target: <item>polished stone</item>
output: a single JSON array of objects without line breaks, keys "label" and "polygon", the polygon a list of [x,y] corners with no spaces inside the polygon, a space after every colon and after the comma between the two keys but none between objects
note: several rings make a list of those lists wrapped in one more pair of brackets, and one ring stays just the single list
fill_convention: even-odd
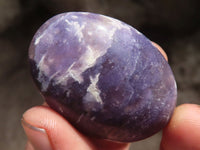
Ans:
[{"label": "polished stone", "polygon": [[80,131],[89,136],[123,142],[130,142],[143,139],[150,136],[159,131],[167,124],[173,112],[176,102],[177,92],[175,80],[172,72],[168,63],[160,53],[145,36],[132,27],[116,19],[102,15],[84,12],[72,12],[60,14],[50,19],[44,24],[40,28],[35,35],[31,43],[29,51],[29,58],[31,69],[31,73],[36,84],[47,102],[51,108],[58,112]]}]

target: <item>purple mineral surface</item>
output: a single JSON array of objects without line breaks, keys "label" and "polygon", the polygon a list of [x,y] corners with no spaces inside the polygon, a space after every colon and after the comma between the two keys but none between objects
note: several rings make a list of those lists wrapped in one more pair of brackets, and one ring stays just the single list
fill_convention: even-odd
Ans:
[{"label": "purple mineral surface", "polygon": [[98,14],[83,12],[70,12],[57,15],[42,25],[35,35],[31,43],[29,51],[29,60],[33,79],[49,106],[67,119],[73,126],[86,135],[93,137],[123,142],[130,142],[140,140],[148,137],[161,130],[168,122],[173,112],[176,102],[177,92],[175,80],[172,72],[168,63],[160,53],[145,36],[132,27],[116,19]]}]

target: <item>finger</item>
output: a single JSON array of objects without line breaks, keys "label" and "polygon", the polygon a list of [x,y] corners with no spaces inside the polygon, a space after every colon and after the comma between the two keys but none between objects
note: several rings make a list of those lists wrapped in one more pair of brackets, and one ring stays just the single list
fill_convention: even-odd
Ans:
[{"label": "finger", "polygon": [[163,135],[161,143],[161,150],[200,150],[200,106],[193,104],[183,104],[185,105],[178,106],[175,110],[174,115],[173,115],[171,120],[163,132]]},{"label": "finger", "polygon": [[165,52],[157,43],[153,42],[152,43],[160,52],[167,61],[168,61],[168,58],[166,53]]},{"label": "finger", "polygon": [[67,149],[80,150],[78,149],[88,150],[93,149],[93,145],[89,142],[87,138],[86,138],[74,129],[64,118],[48,107],[42,106],[38,106],[33,108],[32,108],[25,112],[23,116],[22,123],[23,126],[29,140],[33,146],[35,150],[58,150],[62,149],[63,150]]}]

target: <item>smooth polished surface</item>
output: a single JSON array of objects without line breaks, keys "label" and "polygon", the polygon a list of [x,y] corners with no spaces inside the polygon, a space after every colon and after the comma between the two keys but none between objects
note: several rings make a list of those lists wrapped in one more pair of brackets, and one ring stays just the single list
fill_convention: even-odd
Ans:
[{"label": "smooth polished surface", "polygon": [[47,21],[36,33],[31,43],[29,51],[29,57],[32,75],[37,86],[45,98],[49,106],[61,114],[79,130],[84,133],[90,136],[124,142],[129,142],[139,140],[147,137],[157,132],[165,126],[170,118],[176,103],[176,95],[177,97],[176,84],[172,72],[167,62],[159,52],[146,37],[132,27],[122,22],[112,18],[97,14],[82,12],[73,12],[69,13],[64,13],[56,16]]}]

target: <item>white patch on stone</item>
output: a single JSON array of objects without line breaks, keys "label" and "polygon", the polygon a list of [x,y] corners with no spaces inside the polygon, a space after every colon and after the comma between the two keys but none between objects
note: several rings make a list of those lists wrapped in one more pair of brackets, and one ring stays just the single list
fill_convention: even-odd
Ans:
[{"label": "white patch on stone", "polygon": [[84,24],[80,26],[78,22],[74,22],[74,27],[76,31],[75,34],[78,38],[78,39],[80,43],[83,38],[83,34],[82,31],[84,29],[85,25]]},{"label": "white patch on stone", "polygon": [[68,41],[65,39],[64,38],[63,43],[66,43]]},{"label": "white patch on stone", "polygon": [[59,28],[55,28],[53,32],[54,34],[58,34],[60,31],[60,29]]},{"label": "white patch on stone", "polygon": [[39,77],[38,77],[40,82],[42,82],[42,86],[41,91],[44,91],[42,92],[46,91],[49,85],[49,82],[45,81],[41,81],[44,79],[41,78],[41,74],[40,73]]},{"label": "white patch on stone", "polygon": [[134,93],[134,91],[132,91],[129,97],[129,101],[130,101]]},{"label": "white patch on stone", "polygon": [[174,89],[177,89],[177,84],[175,80],[173,81],[174,83]]},{"label": "white patch on stone", "polygon": [[[49,30],[47,30],[52,28],[55,24],[57,21],[58,22],[63,19],[64,16],[61,17],[57,20],[55,22],[55,23],[53,23],[48,26],[48,27],[49,28],[45,30],[46,31],[42,31],[44,32],[38,37],[36,39],[34,44],[37,45],[40,41],[42,37],[46,34],[47,34],[49,35],[45,35],[48,37],[45,37],[45,41],[48,41],[50,44],[53,40],[53,36],[54,37],[51,33],[50,35],[49,32]],[[54,34],[58,34],[59,33],[59,29],[57,28],[55,29],[54,30]]]},{"label": "white patch on stone", "polygon": [[91,120],[92,121],[94,121],[96,117],[95,116],[91,117],[90,121]]},{"label": "white patch on stone", "polygon": [[71,23],[68,19],[65,19],[65,22],[70,25],[72,25],[72,21]]},{"label": "white patch on stone", "polygon": [[135,30],[138,35],[142,35],[141,31],[140,33],[136,28]]},{"label": "white patch on stone", "polygon": [[101,30],[105,32],[106,31],[108,30],[104,27],[105,26],[99,25],[97,27],[98,30]]},{"label": "white patch on stone", "polygon": [[50,80],[51,80],[57,75],[60,73],[60,70],[56,72],[50,76]]},{"label": "white patch on stone", "polygon": [[59,107],[59,110],[62,114],[64,112],[62,108],[63,107]]},{"label": "white patch on stone", "polygon": [[85,24],[87,23],[80,25],[78,22],[74,21],[70,21],[66,19],[65,18],[65,22],[68,24],[70,24],[68,25],[72,27],[69,28],[66,28],[67,31],[70,31],[70,28],[73,29],[75,31],[74,35],[78,37],[78,40],[80,43],[83,38],[83,34],[82,31],[85,27]]},{"label": "white patch on stone", "polygon": [[71,93],[71,90],[68,90],[66,94],[67,97],[69,97]]},{"label": "white patch on stone", "polygon": [[81,56],[80,61],[84,63],[86,65],[87,65],[85,69],[88,68],[89,68],[95,65],[97,59],[103,55],[105,53],[97,50],[96,50],[89,46],[87,46],[86,54],[85,52],[84,55]]},{"label": "white patch on stone", "polygon": [[38,37],[36,39],[34,44],[37,45],[40,41],[40,40],[45,34],[45,32]]},{"label": "white patch on stone", "polygon": [[77,16],[73,15],[72,14],[71,18],[75,19],[79,18]]},{"label": "white patch on stone", "polygon": [[[135,63],[133,67],[132,68],[131,73],[130,71],[131,76],[135,71],[136,67],[138,63],[139,58],[141,53],[139,51],[138,53],[134,59],[135,59]],[[134,78],[137,79],[140,77],[136,75],[135,74]]]},{"label": "white patch on stone", "polygon": [[40,72],[42,71],[46,73],[44,74],[48,74],[49,73],[49,69],[48,65],[45,64],[44,60],[46,56],[47,55],[43,55],[39,62],[37,67],[39,68]]},{"label": "white patch on stone", "polygon": [[85,114],[81,114],[76,122],[77,123],[79,123],[82,118],[84,115]]},{"label": "white patch on stone", "polygon": [[[89,68],[93,67],[96,63],[96,60],[100,57],[104,55],[107,51],[107,49],[101,50],[103,51],[96,50],[89,46],[87,46],[87,48],[86,52],[82,55],[78,61],[73,63],[67,70],[63,75],[57,78],[57,84],[67,84],[67,81],[70,77],[74,79],[74,80],[79,82],[79,84],[83,82],[83,80],[82,73]],[[66,82],[63,82],[64,81]]]},{"label": "white patch on stone", "polygon": [[112,25],[118,29],[120,29],[124,28],[128,30],[130,30],[130,27],[128,25],[124,24],[122,24],[124,23],[116,19],[114,19],[110,17],[106,17],[111,23]]},{"label": "white patch on stone", "polygon": [[[45,33],[41,34],[38,38],[37,37],[34,44],[37,45],[41,40],[44,36],[45,34],[44,42],[48,43],[52,43],[54,38],[52,34],[44,32]],[[58,34],[59,31],[56,31],[56,33],[54,33],[55,35]]]},{"label": "white patch on stone", "polygon": [[160,104],[164,106],[166,104],[164,102],[160,102],[162,103]]},{"label": "white patch on stone", "polygon": [[118,85],[115,89],[115,91],[118,91],[119,90],[119,86]]},{"label": "white patch on stone", "polygon": [[47,55],[43,55],[40,60],[37,67],[40,69],[42,69],[42,67],[44,64],[44,60],[46,56]]},{"label": "white patch on stone", "polygon": [[54,58],[48,58],[48,63],[52,64],[54,62]]},{"label": "white patch on stone", "polygon": [[68,28],[64,28],[69,32],[70,32],[70,29]]},{"label": "white patch on stone", "polygon": [[99,80],[99,77],[100,73],[98,73],[94,78],[90,76],[90,81],[91,83],[87,89],[87,93],[84,97],[84,100],[91,101],[95,100],[97,102],[101,104],[103,104],[102,100],[100,96],[101,91],[99,90],[97,84]]},{"label": "white patch on stone", "polygon": [[137,43],[137,41],[134,45],[139,49],[141,48],[140,44]]},{"label": "white patch on stone", "polygon": [[87,12],[80,12],[80,14],[85,15],[89,15],[89,13]]},{"label": "white patch on stone", "polygon": [[74,79],[74,80],[79,82],[80,84],[82,81],[82,79],[78,76],[80,76],[76,69],[73,69],[73,66],[77,63],[73,62],[75,63],[72,63],[65,73],[61,76],[57,78],[57,85],[59,83],[63,84],[61,83],[66,84],[62,81],[66,81],[67,83],[67,81],[70,77]]},{"label": "white patch on stone", "polygon": [[43,73],[44,75],[49,73],[49,69],[48,65],[45,64],[44,61],[46,55],[43,55],[42,58],[41,57],[39,64],[38,62],[38,66],[37,66],[40,71],[39,70],[38,78],[37,78],[42,84],[42,89],[40,90],[45,91],[46,91],[48,87],[49,83],[48,81],[42,81],[44,80],[42,76]]},{"label": "white patch on stone", "polygon": [[90,35],[91,37],[92,33],[93,32],[88,31],[88,35]]}]

